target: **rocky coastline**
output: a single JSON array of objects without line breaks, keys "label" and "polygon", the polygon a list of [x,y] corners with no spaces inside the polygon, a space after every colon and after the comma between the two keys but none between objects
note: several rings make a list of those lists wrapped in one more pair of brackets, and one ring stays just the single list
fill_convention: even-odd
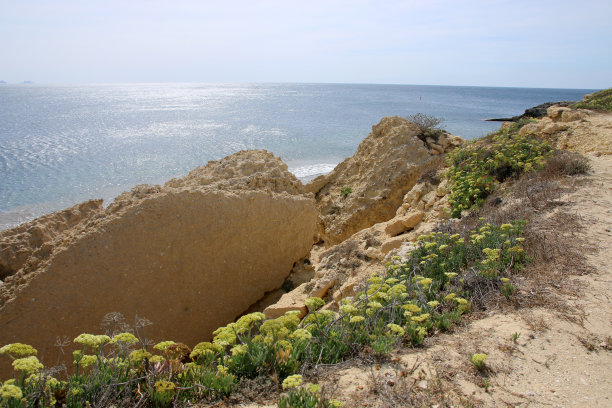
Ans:
[{"label": "rocky coastline", "polygon": [[[404,118],[383,118],[358,148],[356,154],[338,165],[332,172],[303,185],[279,158],[266,151],[242,151],[191,171],[186,177],[169,181],[163,186],[140,185],[116,198],[106,209],[100,200],[92,200],[40,218],[0,233],[0,271],[3,283],[0,289],[0,344],[22,341],[36,346],[42,359],[55,360],[57,351],[54,345],[57,336],[75,337],[80,333],[96,330],[105,314],[117,311],[126,316],[142,316],[152,321],[150,336],[157,339],[168,337],[190,344],[210,338],[212,331],[250,310],[265,308],[269,317],[291,309],[306,310],[302,301],[308,296],[336,296],[349,293],[366,270],[403,242],[421,221],[441,215],[443,204],[437,203],[440,189],[421,178],[426,174],[435,174],[442,166],[444,153],[463,143],[461,139],[444,133],[437,141],[418,139],[418,129]],[[283,287],[284,281],[299,286],[286,297]],[[322,261],[315,260],[310,251],[321,251]],[[332,274],[328,273],[337,260],[340,268]],[[411,208],[423,196],[425,205]],[[340,192],[345,187],[351,188],[349,195]],[[358,233],[368,235],[362,243]]]},{"label": "rocky coastline", "polygon": [[[0,345],[21,342],[35,346],[40,360],[50,365],[60,362],[72,364],[72,355],[58,355],[57,338],[72,339],[82,333],[99,332],[100,322],[109,312],[118,312],[131,319],[148,319],[147,335],[156,342],[170,338],[193,347],[197,342],[211,339],[213,331],[247,313],[262,312],[271,320],[292,311],[302,318],[307,314],[306,298],[322,298],[326,309],[337,310],[342,300],[355,295],[358,288],[387,262],[412,250],[417,237],[431,232],[443,220],[447,220],[451,193],[444,173],[446,155],[467,143],[459,137],[442,132],[437,139],[423,138],[417,126],[402,117],[384,117],[351,155],[331,172],[304,184],[288,171],[285,163],[268,151],[242,151],[193,170],[186,177],[170,180],[162,186],[141,185],[119,196],[105,209],[101,200],[90,200],[0,233]],[[520,135],[537,135],[558,148],[584,153],[612,154],[612,138],[600,138],[610,134],[610,116],[571,108],[561,103],[533,109],[541,118],[520,128]],[[5,377],[11,372],[9,361],[0,361],[0,376]]]}]

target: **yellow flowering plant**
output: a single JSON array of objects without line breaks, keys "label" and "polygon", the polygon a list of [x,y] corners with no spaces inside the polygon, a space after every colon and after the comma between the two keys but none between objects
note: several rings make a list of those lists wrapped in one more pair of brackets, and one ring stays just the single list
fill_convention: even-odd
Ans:
[{"label": "yellow flowering plant", "polygon": [[0,348],[0,354],[9,356],[13,361],[14,359],[37,355],[37,350],[33,347],[29,345],[21,343],[13,343],[4,346]]},{"label": "yellow flowering plant", "polygon": [[485,366],[485,361],[488,357],[487,354],[481,353],[477,353],[469,356],[469,359],[472,364],[479,370],[484,370]]},{"label": "yellow flowering plant", "polygon": [[526,135],[520,135],[518,125],[508,128],[504,128],[480,140],[476,140],[463,147],[456,149],[447,156],[448,169],[446,174],[451,192],[449,199],[452,217],[459,218],[463,210],[469,210],[475,206],[480,206],[484,200],[496,187],[499,183],[510,177],[526,172],[542,168],[545,160],[553,150],[551,146],[535,137]]}]

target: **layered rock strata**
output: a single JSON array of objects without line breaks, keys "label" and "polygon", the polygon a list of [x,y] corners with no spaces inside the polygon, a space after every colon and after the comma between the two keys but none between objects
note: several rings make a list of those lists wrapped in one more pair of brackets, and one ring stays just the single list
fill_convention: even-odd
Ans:
[{"label": "layered rock strata", "polygon": [[[140,186],[118,197],[113,204],[89,220],[64,233],[51,244],[47,254],[36,262],[30,260],[15,274],[8,278],[0,290],[0,345],[18,341],[31,344],[39,350],[39,355],[51,365],[56,361],[57,350],[54,346],[57,335],[72,338],[83,332],[99,332],[100,321],[108,312],[120,312],[130,319],[135,316],[145,317],[155,324],[147,328],[147,337],[156,340],[172,339],[191,345],[210,338],[213,330],[233,320],[268,292],[281,286],[295,262],[308,255],[316,236],[317,214],[312,196],[301,193],[301,182],[288,172],[285,164],[268,152],[249,151],[239,153],[195,170],[185,178],[172,180],[164,186]],[[3,366],[1,371],[7,372],[8,366]]]}]

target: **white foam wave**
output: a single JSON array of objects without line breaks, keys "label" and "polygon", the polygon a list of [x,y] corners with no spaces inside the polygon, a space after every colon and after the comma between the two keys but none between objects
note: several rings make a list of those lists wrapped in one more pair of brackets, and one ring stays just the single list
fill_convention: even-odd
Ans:
[{"label": "white foam wave", "polygon": [[335,168],[337,164],[323,163],[316,163],[318,164],[313,164],[296,167],[292,168],[290,166],[289,171],[293,174],[300,179],[309,178],[313,178],[320,175],[329,173]]}]

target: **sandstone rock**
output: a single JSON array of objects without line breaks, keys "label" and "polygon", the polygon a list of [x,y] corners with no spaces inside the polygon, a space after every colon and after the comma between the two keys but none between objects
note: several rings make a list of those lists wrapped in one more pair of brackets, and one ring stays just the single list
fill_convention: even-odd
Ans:
[{"label": "sandstone rock", "polygon": [[331,276],[326,276],[322,279],[317,280],[312,288],[309,293],[309,297],[317,297],[322,298],[326,296],[329,289],[333,287],[337,282],[337,278],[332,273]]},{"label": "sandstone rock", "polygon": [[[356,233],[341,243],[330,247],[319,253],[315,260],[316,270],[313,281],[287,294],[278,305],[265,309],[276,315],[288,310],[296,310],[308,296],[325,296],[334,300],[325,307],[334,308],[342,298],[353,296],[363,287],[365,281],[374,273],[380,273],[384,266],[379,262],[390,258],[405,247],[409,247],[420,234],[429,232],[437,222],[446,216],[445,211],[448,207],[448,198],[447,181],[435,182],[439,179],[434,171],[431,177],[416,184],[403,198],[403,202],[393,219],[373,225]],[[419,211],[418,208],[424,209],[427,205],[427,211]]]},{"label": "sandstone rock", "polygon": [[250,190],[269,191],[278,193],[285,192],[292,194],[299,194],[304,193],[304,187],[300,181],[288,171],[287,165],[271,153],[264,150],[260,151],[249,150],[236,153],[217,161],[212,161],[205,165],[192,170],[186,177],[168,181],[165,186],[176,188],[195,186],[199,187],[203,186],[226,190]]},{"label": "sandstone rock", "polygon": [[523,136],[537,134],[545,127],[545,123],[551,123],[551,121],[548,117],[537,122],[524,125],[519,131],[519,135]]},{"label": "sandstone rock", "polygon": [[0,232],[0,280],[21,270],[32,255],[46,244],[51,242],[62,234],[82,221],[86,220],[102,211],[102,200],[90,200],[61,211],[46,215],[14,228],[6,230]]},{"label": "sandstone rock", "polygon": [[440,154],[444,153],[445,149],[440,145],[435,143],[432,143],[430,146],[432,149]]},{"label": "sandstone rock", "polygon": [[415,211],[415,212],[392,219],[385,228],[385,233],[392,237],[394,237],[407,231],[413,228],[422,220],[424,216],[424,212],[420,211]]},{"label": "sandstone rock", "polygon": [[554,123],[550,123],[540,130],[540,133],[544,135],[552,135],[554,134],[568,129],[569,128],[568,124],[552,122]]},{"label": "sandstone rock", "polygon": [[[355,154],[338,165],[330,174],[312,181],[305,189],[315,193],[324,228],[324,239],[327,246],[338,243],[355,233],[374,224],[391,219],[402,202],[403,195],[412,188],[422,174],[431,169],[439,167],[444,160],[437,150],[430,150],[426,144],[417,137],[418,130],[414,124],[400,117],[388,117],[382,119],[380,123],[372,127],[372,132],[359,146]],[[447,136],[446,140],[453,146],[458,142],[457,138]],[[350,187],[352,192],[345,196],[340,191],[345,187]]]},{"label": "sandstone rock", "polygon": [[401,236],[397,237],[395,237],[388,240],[384,242],[381,248],[381,252],[385,254],[389,253],[390,251],[398,248],[404,243],[406,238]]},{"label": "sandstone rock", "polygon": [[586,118],[587,114],[585,111],[581,110],[569,109],[570,110],[563,111],[561,114],[561,121],[564,122],[570,122],[582,120]]},{"label": "sandstone rock", "polygon": [[553,105],[547,109],[547,116],[554,121],[559,120],[563,111],[568,109],[568,108],[555,105]]},{"label": "sandstone rock", "polygon": [[[121,197],[94,220],[73,230],[50,248],[49,254],[34,267],[30,263],[0,287],[0,345],[18,341],[31,344],[39,350],[39,357],[53,365],[58,351],[53,345],[57,336],[66,336],[71,339],[83,332],[98,332],[101,319],[107,312],[120,312],[130,319],[136,315],[145,317],[155,324],[147,328],[147,337],[156,340],[171,339],[191,345],[210,338],[213,330],[232,321],[267,292],[280,287],[295,262],[308,255],[316,232],[317,215],[313,198],[299,193],[301,185],[279,160],[268,152],[243,152],[200,169],[183,179],[173,180],[165,186],[139,187]],[[7,374],[8,363],[2,360],[0,373]],[[228,178],[216,181],[211,174]]]},{"label": "sandstone rock", "polygon": [[585,119],[588,115],[587,111],[577,109],[573,109],[568,107],[553,106],[547,109],[548,116],[555,122],[571,122],[580,120]]},{"label": "sandstone rock", "polygon": [[274,318],[279,317],[290,311],[298,311],[300,318],[304,317],[307,313],[307,308],[305,305],[305,301],[309,296],[306,288],[307,284],[302,284],[297,288],[288,293],[285,293],[278,302],[265,308],[263,312],[267,318]]},{"label": "sandstone rock", "polygon": [[437,142],[443,149],[445,149],[449,147],[450,141],[447,134],[445,133],[441,135],[440,136]]}]

